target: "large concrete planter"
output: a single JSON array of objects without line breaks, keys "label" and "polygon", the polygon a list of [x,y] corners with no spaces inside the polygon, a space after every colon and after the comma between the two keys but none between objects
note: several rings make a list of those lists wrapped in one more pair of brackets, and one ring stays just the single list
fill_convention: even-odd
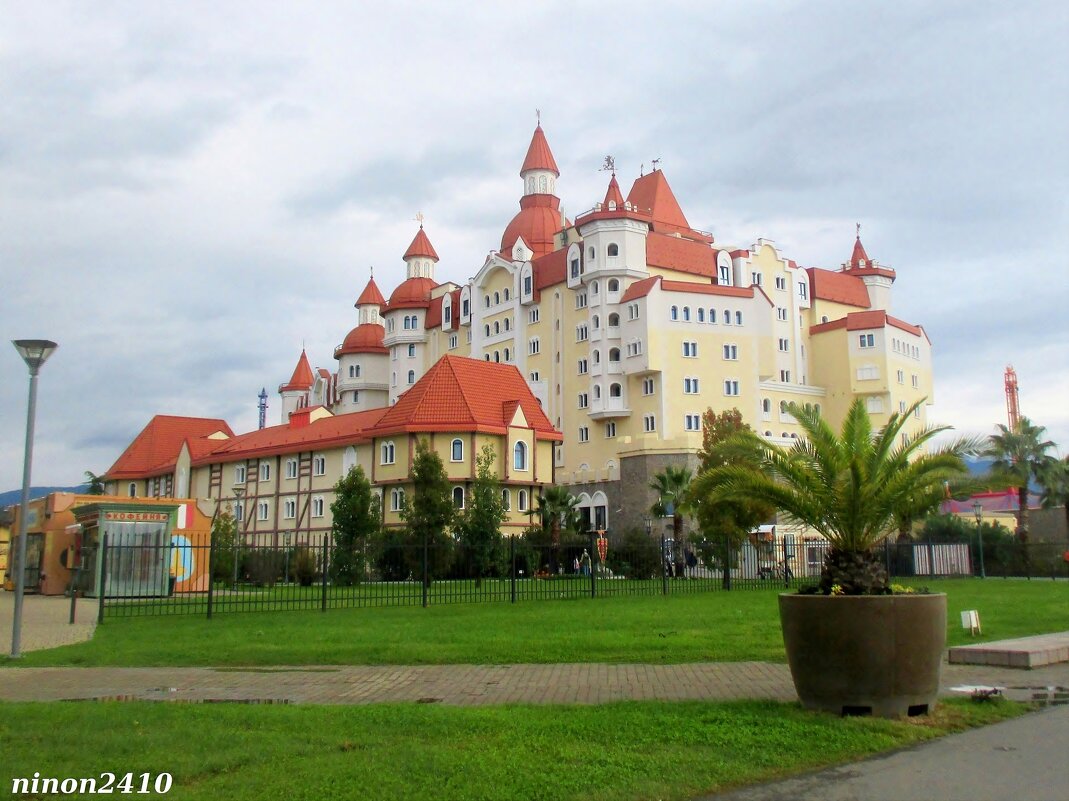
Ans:
[{"label": "large concrete planter", "polygon": [[928,713],[935,708],[946,635],[946,594],[867,596],[836,596],[783,594],[779,596],[781,622],[788,660],[796,689],[804,707],[842,714],[868,714],[881,717],[896,717]]}]

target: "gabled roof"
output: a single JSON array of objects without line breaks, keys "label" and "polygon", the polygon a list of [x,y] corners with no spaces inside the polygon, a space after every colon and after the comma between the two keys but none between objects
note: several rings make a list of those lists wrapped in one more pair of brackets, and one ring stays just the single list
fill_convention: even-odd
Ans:
[{"label": "gabled roof", "polygon": [[169,472],[175,464],[183,443],[187,440],[197,443],[197,448],[207,447],[200,443],[211,442],[217,444],[223,440],[205,440],[207,436],[220,431],[229,437],[234,435],[228,424],[222,419],[156,415],[129,445],[105,474],[105,478],[112,480],[149,477]]},{"label": "gabled roof", "polygon": [[560,173],[543,131],[539,123],[536,128],[520,171],[521,177],[527,170],[550,170],[559,178]]},{"label": "gabled roof", "polygon": [[845,317],[810,327],[810,334],[817,334],[829,331],[843,329],[851,331],[881,328],[889,326],[894,327],[919,337],[923,336],[927,340],[927,335],[922,327],[913,325],[887,314],[885,310],[872,310],[848,313]]},{"label": "gabled roof", "polygon": [[753,287],[744,288],[740,287],[722,286],[710,283],[705,283],[669,280],[659,276],[654,276],[633,283],[629,286],[621,299],[621,303],[648,296],[659,283],[661,291],[670,292],[712,295],[724,297],[753,298],[755,293]]},{"label": "gabled roof", "polygon": [[708,242],[712,242],[712,237],[692,229],[685,217],[662,171],[656,170],[636,179],[626,199],[639,211],[650,213],[652,220],[651,226],[653,231],[660,231],[669,233],[678,232],[689,237]]},{"label": "gabled roof", "polygon": [[385,305],[385,299],[372,277],[355,303],[356,308],[363,305],[376,305],[380,308]]},{"label": "gabled roof", "polygon": [[306,352],[303,348],[301,355],[289,381],[279,387],[279,392],[308,390],[314,385],[314,375],[307,358]]},{"label": "gabled roof", "polygon": [[461,290],[457,289],[432,299],[427,309],[424,325],[428,330],[442,326],[443,320],[443,310],[444,300],[447,295],[451,298],[451,320],[445,330],[453,331],[459,329],[460,316],[460,298]]},{"label": "gabled roof", "polygon": [[825,300],[863,308],[869,308],[871,304],[866,286],[859,276],[818,268],[806,268],[812,290],[811,294],[814,299]]},{"label": "gabled roof", "polygon": [[377,437],[406,432],[465,431],[505,434],[515,411],[514,404],[509,412],[509,402],[517,401],[537,438],[560,441],[563,436],[555,430],[517,368],[513,366],[454,356],[444,356],[410,389],[402,395],[368,434]]},{"label": "gabled roof", "polygon": [[648,265],[685,272],[712,278],[716,275],[716,264],[717,252],[709,244],[651,231],[646,237],[646,260]]},{"label": "gabled roof", "polygon": [[437,262],[439,258],[424,230],[421,224],[413,240],[403,256],[403,260],[407,261],[411,258],[429,258]]},{"label": "gabled roof", "polygon": [[541,291],[555,285],[565,283],[567,275],[567,248],[561,248],[543,256],[532,259],[534,287],[533,299],[539,302]]}]

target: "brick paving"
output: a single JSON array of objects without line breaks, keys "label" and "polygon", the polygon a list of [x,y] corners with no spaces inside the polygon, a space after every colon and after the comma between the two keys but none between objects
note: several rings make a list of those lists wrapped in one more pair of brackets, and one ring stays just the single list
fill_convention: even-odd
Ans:
[{"label": "brick paving", "polygon": [[[762,699],[791,702],[797,698],[786,665],[756,662],[665,665],[631,664],[376,666],[281,667],[248,669],[190,668],[67,668],[13,668],[0,671],[0,701],[48,701],[81,699],[192,702],[224,701],[256,703],[363,704],[394,702],[437,703],[462,706],[506,704],[598,704],[624,700],[707,700]],[[1032,699],[1036,688],[1069,687],[1069,664],[1053,665],[1034,670],[1017,670],[1003,667],[944,664],[943,695],[951,695],[950,687],[965,685],[993,685],[1022,689],[1006,691],[1009,697]]]}]

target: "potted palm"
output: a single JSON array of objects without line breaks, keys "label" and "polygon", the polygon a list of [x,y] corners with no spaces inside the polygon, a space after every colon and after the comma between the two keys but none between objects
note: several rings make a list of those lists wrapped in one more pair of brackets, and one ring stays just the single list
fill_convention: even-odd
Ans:
[{"label": "potted palm", "polygon": [[749,464],[734,463],[712,470],[702,483],[711,492],[706,501],[745,500],[769,503],[791,519],[820,533],[829,542],[817,593],[780,594],[779,605],[785,645],[796,690],[805,706],[845,714],[869,714],[886,717],[925,713],[934,707],[946,634],[946,598],[944,594],[892,594],[888,574],[874,548],[895,529],[895,522],[904,516],[919,517],[938,506],[947,481],[967,473],[962,457],[976,448],[973,442],[960,439],[929,451],[926,446],[947,427],[926,427],[909,437],[903,432],[911,416],[923,401],[892,417],[882,429],[875,432],[862,399],[852,404],[837,435],[814,407],[792,405],[790,411],[805,433],[790,449],[770,444],[750,432],[741,432],[727,447],[750,453]]}]

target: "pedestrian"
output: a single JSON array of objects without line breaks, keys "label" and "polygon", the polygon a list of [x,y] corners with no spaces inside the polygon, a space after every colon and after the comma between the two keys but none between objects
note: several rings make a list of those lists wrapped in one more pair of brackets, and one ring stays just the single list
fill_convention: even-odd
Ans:
[{"label": "pedestrian", "polygon": [[573,570],[574,574],[578,576],[580,573],[580,562],[578,556],[574,558]]},{"label": "pedestrian", "polygon": [[591,559],[588,551],[584,548],[581,559],[582,573],[585,576],[589,576],[591,569]]}]

